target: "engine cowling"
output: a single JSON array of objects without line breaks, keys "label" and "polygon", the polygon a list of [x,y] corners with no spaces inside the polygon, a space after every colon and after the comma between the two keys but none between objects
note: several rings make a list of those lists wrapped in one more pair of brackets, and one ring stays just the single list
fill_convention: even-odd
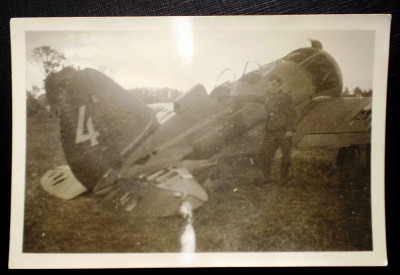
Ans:
[{"label": "engine cowling", "polygon": [[303,76],[310,78],[312,85],[312,89],[310,89],[308,94],[312,99],[316,99],[324,97],[339,97],[341,94],[343,86],[342,75],[341,71],[337,63],[332,56],[321,48],[313,46],[315,47],[298,49],[290,53],[279,61],[281,64],[288,63],[294,63],[299,71],[304,71],[305,75]]}]

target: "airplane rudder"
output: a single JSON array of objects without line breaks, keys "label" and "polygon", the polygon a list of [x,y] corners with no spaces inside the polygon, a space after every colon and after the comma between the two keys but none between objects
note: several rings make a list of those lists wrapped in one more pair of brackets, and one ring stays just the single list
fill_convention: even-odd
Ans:
[{"label": "airplane rudder", "polygon": [[113,138],[107,131],[107,122],[98,106],[99,102],[96,98],[96,91],[93,90],[93,86],[85,70],[76,70],[65,77],[60,100],[61,113],[60,114],[60,123],[62,147],[67,161],[78,180],[85,185],[88,189],[92,189],[103,174],[118,163],[118,152],[113,142]]},{"label": "airplane rudder", "polygon": [[68,75],[64,73],[64,81],[60,98],[61,113],[60,120],[62,145],[67,161],[75,175],[88,189],[92,189],[106,172],[118,166],[121,161],[121,153],[137,139],[159,125],[151,109],[138,99],[132,95],[106,75],[93,69],[71,71]]}]

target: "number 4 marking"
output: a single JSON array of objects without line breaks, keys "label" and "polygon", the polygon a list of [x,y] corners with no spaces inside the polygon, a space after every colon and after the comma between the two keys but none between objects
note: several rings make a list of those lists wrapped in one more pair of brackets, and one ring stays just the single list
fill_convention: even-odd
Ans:
[{"label": "number 4 marking", "polygon": [[95,131],[93,123],[91,118],[90,115],[86,124],[87,132],[88,133],[84,133],[84,128],[83,130],[84,125],[85,113],[86,109],[86,105],[84,105],[80,107],[79,111],[78,126],[77,125],[76,139],[75,144],[80,143],[89,140],[91,141],[91,146],[93,146],[99,144],[97,138],[99,135],[99,133]]}]

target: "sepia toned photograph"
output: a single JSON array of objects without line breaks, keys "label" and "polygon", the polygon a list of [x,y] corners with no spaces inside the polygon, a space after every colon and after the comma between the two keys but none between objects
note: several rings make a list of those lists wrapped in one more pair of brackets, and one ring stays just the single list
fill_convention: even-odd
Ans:
[{"label": "sepia toned photograph", "polygon": [[389,15],[253,16],[186,17],[15,19],[11,23],[13,68],[13,165],[10,268],[22,268],[234,266],[329,266],[386,265],[384,194],[384,163],[385,109],[390,20]]}]

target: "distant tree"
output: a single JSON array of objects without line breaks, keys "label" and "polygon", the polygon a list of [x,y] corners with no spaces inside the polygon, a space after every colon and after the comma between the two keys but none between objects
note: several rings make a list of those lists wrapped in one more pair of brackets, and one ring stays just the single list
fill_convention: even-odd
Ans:
[{"label": "distant tree", "polygon": [[58,118],[59,112],[59,108],[56,104],[58,103],[59,91],[61,90],[53,88],[58,84],[51,82],[55,82],[54,74],[62,67],[62,62],[66,59],[64,55],[58,51],[48,46],[41,46],[33,50],[33,54],[32,56],[38,59],[38,61],[43,69],[44,77],[44,89],[45,87],[47,101],[50,105],[52,115],[56,115]]},{"label": "distant tree", "polygon": [[47,101],[50,105],[51,110],[51,114],[58,117],[59,113],[59,105],[57,107],[60,90],[59,88],[55,88],[57,85],[57,79],[55,78],[55,74],[62,66],[62,62],[67,59],[62,53],[48,46],[41,46],[33,50],[33,57],[37,58],[40,64],[43,69],[44,75],[44,89],[45,87]]},{"label": "distant tree", "polygon": [[38,101],[33,95],[32,91],[28,91],[27,89],[27,113],[28,117],[31,117],[38,113],[40,111],[41,107],[40,103]]},{"label": "distant tree", "polygon": [[38,96],[37,99],[40,104],[44,106],[47,106],[48,104],[47,98],[46,94],[42,94]]},{"label": "distant tree", "polygon": [[372,89],[370,89],[367,91],[366,92],[364,95],[366,97],[372,97]]},{"label": "distant tree", "polygon": [[58,72],[53,72],[48,75],[45,80],[46,99],[51,108],[51,114],[59,118],[60,112],[60,97],[62,92],[65,87],[67,80],[77,71],[72,67],[65,67],[62,71]]},{"label": "distant tree", "polygon": [[348,88],[346,86],[343,92],[342,91],[342,96],[346,97],[350,96],[350,92]]},{"label": "distant tree", "polygon": [[359,97],[363,96],[362,95],[362,91],[359,87],[355,87],[357,88],[354,88],[353,92],[354,96]]},{"label": "distant tree", "polygon": [[62,66],[62,61],[66,59],[64,55],[58,51],[48,46],[40,46],[42,47],[35,48],[33,51],[33,57],[34,57],[38,58],[40,63],[44,70],[45,77],[48,77],[51,73],[55,72],[58,68]]},{"label": "distant tree", "polygon": [[34,85],[32,86],[32,90],[31,92],[34,98],[37,98],[38,97],[40,92],[40,88],[38,86]]}]

